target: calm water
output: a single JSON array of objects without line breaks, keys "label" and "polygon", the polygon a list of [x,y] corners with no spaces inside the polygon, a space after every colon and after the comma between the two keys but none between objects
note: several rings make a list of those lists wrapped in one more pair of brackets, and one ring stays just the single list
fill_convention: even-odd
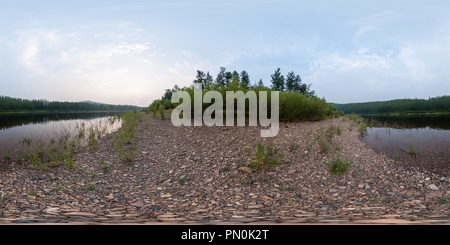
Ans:
[{"label": "calm water", "polygon": [[0,115],[0,156],[4,155],[7,151],[10,153],[25,147],[24,140],[31,139],[33,143],[40,141],[47,144],[53,138],[57,138],[62,135],[66,134],[73,136],[79,132],[81,128],[84,128],[85,134],[89,133],[90,128],[97,130],[97,132],[109,133],[118,129],[121,125],[120,120],[111,120],[119,113],[113,112],[106,112],[100,113],[59,113],[29,114]]},{"label": "calm water", "polygon": [[428,115],[424,116],[378,116],[366,117],[369,121],[369,126],[367,129],[367,134],[363,140],[376,150],[384,153],[393,159],[408,166],[414,166],[424,168],[430,171],[447,176],[450,175],[450,115]]}]

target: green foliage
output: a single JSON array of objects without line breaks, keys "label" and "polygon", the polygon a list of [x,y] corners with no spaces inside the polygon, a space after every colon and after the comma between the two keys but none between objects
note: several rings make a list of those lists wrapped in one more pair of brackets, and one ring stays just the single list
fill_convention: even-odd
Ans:
[{"label": "green foliage", "polygon": [[135,106],[125,105],[113,105],[97,103],[81,102],[61,102],[55,101],[51,102],[43,99],[39,100],[29,100],[16,98],[12,98],[7,96],[0,96],[0,112],[28,111],[65,111],[63,112],[72,111],[130,111],[139,108]]},{"label": "green foliage", "polygon": [[316,131],[315,141],[318,143],[320,150],[321,153],[327,153],[331,150],[334,145],[336,151],[339,147],[334,144],[333,139],[335,135],[340,135],[342,130],[338,127],[334,125],[331,125],[325,130],[322,128]]},{"label": "green foliage", "polygon": [[[310,85],[302,84],[300,76],[290,72],[286,79],[286,88],[284,84],[284,77],[278,68],[272,76],[272,89],[264,86],[261,79],[257,85],[250,86],[248,73],[244,70],[240,74],[236,71],[231,72],[221,67],[214,82],[209,75],[208,77],[209,72],[205,73],[201,71],[197,71],[197,76],[192,87],[179,88],[176,86],[172,89],[166,89],[166,93],[159,99],[153,101],[145,111],[153,113],[154,118],[158,112],[161,114],[163,104],[165,110],[174,108],[179,104],[170,102],[173,92],[180,90],[188,92],[191,98],[191,115],[194,115],[194,89],[200,87],[202,90],[202,96],[209,91],[216,91],[220,92],[225,101],[223,103],[224,119],[226,114],[226,91],[241,91],[245,93],[249,91],[254,91],[259,101],[259,92],[266,91],[268,96],[267,100],[268,116],[271,115],[270,108],[271,96],[270,92],[275,90],[280,91],[279,104],[280,105],[279,118],[282,121],[312,121],[342,116],[344,114],[338,111],[330,104],[325,101],[325,99],[321,99],[315,96],[315,92],[310,90]],[[203,111],[212,104],[202,103]],[[247,99],[245,115],[248,115],[248,101]]]},{"label": "green foliage", "polygon": [[122,126],[118,132],[118,136],[115,140],[115,143],[118,155],[122,162],[127,163],[132,161],[136,157],[137,153],[135,146],[135,141],[137,137],[137,130],[136,128],[138,124],[142,117],[141,113],[136,111],[119,114],[119,116],[122,120]]},{"label": "green foliage", "polygon": [[279,112],[280,120],[285,121],[313,121],[330,118],[337,116],[339,115],[335,108],[326,102],[325,99],[320,99],[316,97],[303,94],[296,92],[285,91],[280,93],[279,100],[280,110]]},{"label": "green foliage", "polygon": [[165,118],[165,106],[162,104],[160,104],[158,108],[158,111],[160,115],[162,120],[166,119]]},{"label": "green foliage", "polygon": [[249,158],[250,166],[253,170],[261,171],[265,171],[274,166],[279,164],[282,159],[283,159],[283,155],[278,147],[273,147],[273,139],[270,139],[266,147],[261,143],[256,143],[255,148],[251,153],[246,149],[246,153],[250,154]]},{"label": "green foliage", "polygon": [[57,137],[59,138],[52,138],[49,144],[45,145],[42,141],[38,140],[34,140],[36,143],[36,145],[31,146],[31,151],[27,155],[30,162],[33,165],[39,170],[48,169],[49,167],[53,167],[63,165],[67,168],[75,168],[75,160],[73,156],[74,152],[79,146],[74,139],[70,140],[69,135],[63,133]]},{"label": "green foliage", "polygon": [[[352,113],[348,114],[346,114],[345,113],[344,118],[346,118],[353,121],[353,122],[357,123],[358,127],[358,130],[360,134],[360,137],[364,137],[367,133],[367,126],[368,128],[367,120],[366,120],[359,115]],[[349,128],[349,131],[352,131],[353,128]]]},{"label": "green foliage", "polygon": [[351,162],[340,159],[339,154],[337,154],[330,163],[326,163],[324,160],[324,163],[331,173],[335,175],[339,175],[344,173],[348,171],[348,167],[350,166]]},{"label": "green foliage", "polygon": [[412,113],[416,112],[433,111],[441,111],[450,112],[450,95],[444,96],[439,96],[427,99],[401,99],[386,101],[368,102],[360,103],[338,104],[333,104],[337,109],[346,112],[344,113],[369,114],[392,113],[398,113],[407,112]]},{"label": "green foliage", "polygon": [[417,147],[414,145],[412,145],[408,153],[410,155],[413,157],[415,157],[419,156],[418,152],[417,151]]},{"label": "green foliage", "polygon": [[97,188],[95,184],[89,184],[84,188],[89,191],[93,191]]},{"label": "green foliage", "polygon": [[271,86],[273,90],[278,91],[284,91],[285,87],[285,79],[283,75],[281,74],[280,69],[281,68],[277,68],[277,69],[273,75],[271,75]]}]

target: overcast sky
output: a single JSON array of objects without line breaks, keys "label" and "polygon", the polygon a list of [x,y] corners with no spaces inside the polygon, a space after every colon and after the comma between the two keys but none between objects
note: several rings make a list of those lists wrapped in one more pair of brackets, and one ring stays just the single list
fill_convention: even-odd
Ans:
[{"label": "overcast sky", "polygon": [[166,88],[189,86],[195,78],[196,70],[209,71],[215,78],[220,68],[248,72],[253,83],[261,79],[270,86],[270,76],[279,67],[284,76],[291,71],[301,76],[303,82],[311,85],[316,94],[330,102],[342,103],[387,100],[401,98],[425,98],[450,94],[450,3],[446,1],[397,1],[393,0],[355,1],[260,1],[211,1],[116,1],[82,1],[46,1],[0,0],[0,95],[30,99],[44,99],[60,101],[75,101],[90,100],[114,104],[130,104],[144,106],[161,97]]}]

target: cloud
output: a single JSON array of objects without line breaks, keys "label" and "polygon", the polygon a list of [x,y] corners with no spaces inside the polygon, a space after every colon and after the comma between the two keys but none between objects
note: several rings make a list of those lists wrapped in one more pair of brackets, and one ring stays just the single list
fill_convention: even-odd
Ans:
[{"label": "cloud", "polygon": [[328,55],[311,62],[306,77],[305,81],[313,84],[313,88],[319,95],[324,97],[329,101],[340,103],[385,100],[400,98],[425,98],[448,94],[450,90],[450,84],[447,79],[450,75],[450,71],[447,66],[450,62],[450,48],[446,45],[450,40],[449,36],[431,36],[426,40],[416,40],[400,42],[398,46],[378,53],[362,48],[352,53],[344,52]]},{"label": "cloud", "polygon": [[[70,30],[55,30],[43,28],[35,28],[18,31],[1,42],[7,44],[14,44],[11,51],[5,53],[3,59],[13,61],[5,66],[15,67],[19,72],[13,75],[16,86],[26,85],[28,90],[27,97],[34,97],[30,92],[49,99],[60,100],[81,100],[80,97],[94,96],[112,102],[116,98],[120,97],[120,102],[126,103],[126,97],[132,97],[136,90],[134,86],[139,87],[143,91],[151,89],[151,84],[143,82],[151,79],[152,75],[150,71],[154,65],[150,58],[159,52],[152,43],[143,37],[139,39],[131,38],[127,40],[127,32],[113,32],[108,35],[97,35],[91,32],[85,32]],[[8,88],[12,89],[13,85],[9,83]],[[110,92],[113,96],[107,97]],[[86,99],[96,99],[91,97]]]}]

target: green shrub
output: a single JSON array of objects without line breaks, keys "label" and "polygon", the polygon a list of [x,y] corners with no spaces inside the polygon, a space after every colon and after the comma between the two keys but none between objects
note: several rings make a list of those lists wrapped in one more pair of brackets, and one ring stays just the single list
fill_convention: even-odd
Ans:
[{"label": "green shrub", "polygon": [[137,154],[137,150],[135,148],[135,141],[137,137],[137,126],[142,117],[141,113],[136,111],[131,112],[123,113],[119,115],[122,120],[122,127],[119,129],[118,136],[115,141],[116,146],[118,155],[122,162],[126,163],[130,162],[135,158]]},{"label": "green shrub", "polygon": [[[324,100],[312,95],[308,95],[297,92],[289,91],[281,91],[279,94],[279,117],[280,121],[313,121],[341,116],[343,113],[338,111],[330,104]],[[245,94],[249,91],[255,91],[258,100],[257,105],[259,105],[259,92],[263,91],[267,92],[267,114],[270,118],[271,112],[271,89],[266,87],[256,87],[251,89],[239,88],[235,88],[233,89],[225,87],[212,87],[211,89],[203,90],[202,93],[202,98],[207,91],[217,91],[221,93],[223,100],[223,108],[224,118],[226,118],[226,91],[241,91]],[[167,99],[153,101],[146,110],[152,112],[154,117],[159,112],[163,118],[164,116],[161,114],[163,106],[166,109],[174,108],[179,104],[175,103],[172,103]],[[189,93],[191,100],[191,115],[194,115],[194,87],[189,87],[181,89]],[[247,99],[245,102],[245,115],[249,116],[249,103]],[[212,104],[202,103],[202,112]]]},{"label": "green shrub", "polygon": [[330,164],[329,164],[324,161],[324,163],[331,173],[335,175],[339,175],[344,173],[348,171],[348,167],[350,166],[351,162],[345,161],[344,162],[341,158],[340,160],[339,154],[337,154]]},{"label": "green shrub", "polygon": [[[273,146],[273,139],[272,139],[268,142],[266,150],[265,147],[262,143],[257,143],[254,150],[250,154],[250,166],[253,170],[262,171],[260,170],[265,171],[274,166],[279,164],[280,162],[283,158],[283,154],[281,153],[279,148]],[[249,153],[247,149],[246,151],[248,153]]]}]

